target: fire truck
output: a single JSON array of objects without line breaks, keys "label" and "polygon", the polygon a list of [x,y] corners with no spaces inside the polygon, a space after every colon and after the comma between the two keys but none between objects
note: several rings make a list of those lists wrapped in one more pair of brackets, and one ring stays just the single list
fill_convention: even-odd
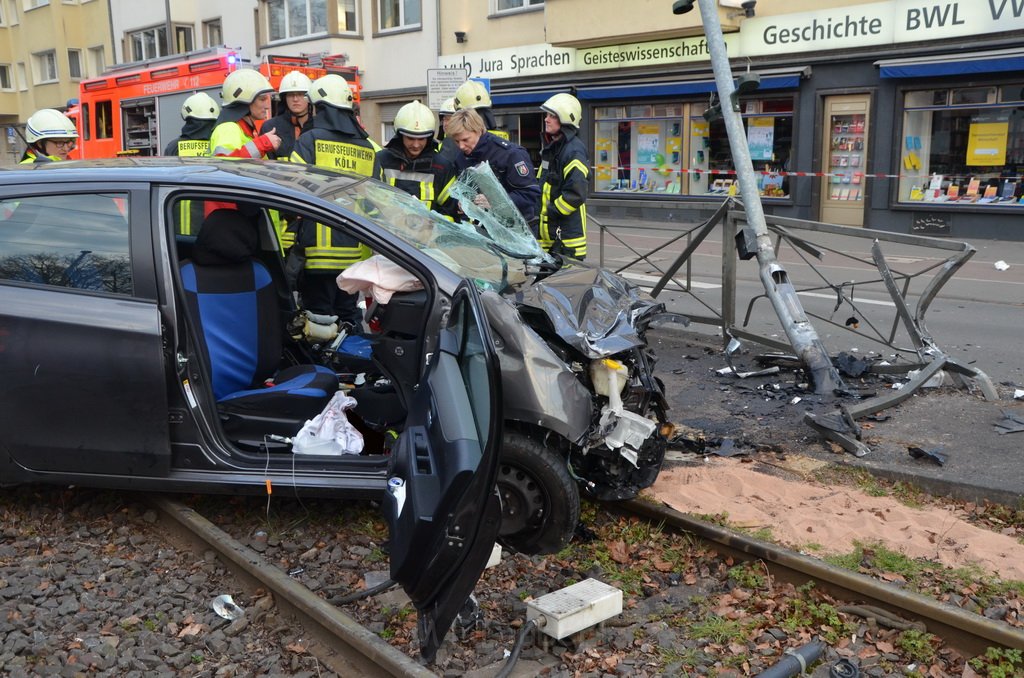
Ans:
[{"label": "fire truck", "polygon": [[[111,68],[102,76],[80,82],[78,103],[68,109],[67,114],[75,123],[79,131],[79,144],[72,158],[107,158],[123,156],[153,156],[161,154],[166,144],[179,135],[182,124],[180,109],[185,99],[194,92],[205,91],[219,102],[222,81],[232,71],[253,66],[238,52],[222,47]],[[320,55],[316,56],[266,56],[256,67],[277,89],[282,76],[297,69],[314,80],[328,73],[338,73],[348,81],[357,102],[361,88],[358,68],[345,65],[346,55]]]}]

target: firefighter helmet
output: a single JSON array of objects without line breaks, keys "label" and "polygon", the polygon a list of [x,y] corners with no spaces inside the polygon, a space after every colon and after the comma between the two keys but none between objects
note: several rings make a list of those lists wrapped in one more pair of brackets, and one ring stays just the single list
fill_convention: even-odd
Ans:
[{"label": "firefighter helmet", "polygon": [[78,138],[78,132],[73,122],[61,112],[54,109],[46,108],[35,112],[26,122],[26,141],[31,144],[47,139],[57,139]]},{"label": "firefighter helmet", "polygon": [[219,106],[213,98],[204,92],[199,92],[191,95],[185,99],[181,109],[181,117],[184,119],[192,118],[202,120],[217,120],[219,113]]},{"label": "firefighter helmet", "polygon": [[567,93],[560,93],[552,96],[541,105],[541,109],[557,117],[561,125],[570,126],[578,129],[582,115],[581,104],[575,97]]},{"label": "firefighter helmet", "polygon": [[244,68],[232,72],[227,75],[222,86],[222,101],[225,106],[237,103],[251,104],[260,95],[274,92],[274,88],[264,75],[254,69]]},{"label": "firefighter helmet", "polygon": [[394,120],[395,131],[410,138],[425,138],[433,136],[436,126],[436,120],[432,111],[418,100],[414,100],[399,109]]},{"label": "firefighter helmet", "polygon": [[454,100],[456,110],[467,108],[490,108],[492,104],[491,98],[484,84],[477,80],[468,80],[457,89]]},{"label": "firefighter helmet", "polygon": [[338,74],[328,74],[313,81],[309,89],[309,99],[314,104],[323,103],[339,109],[354,110],[354,97],[346,80]]},{"label": "firefighter helmet", "polygon": [[456,110],[455,99],[456,98],[452,97],[447,99],[442,103],[438,112],[439,116],[447,116],[452,115]]},{"label": "firefighter helmet", "polygon": [[300,71],[296,70],[288,73],[282,77],[278,90],[280,94],[293,93],[301,93],[308,96],[308,91],[312,83],[309,77]]}]

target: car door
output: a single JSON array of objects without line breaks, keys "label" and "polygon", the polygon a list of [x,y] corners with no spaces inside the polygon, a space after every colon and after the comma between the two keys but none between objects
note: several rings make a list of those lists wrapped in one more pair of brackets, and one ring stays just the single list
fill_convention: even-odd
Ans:
[{"label": "car door", "polygon": [[146,210],[148,193],[142,186],[87,185],[19,186],[13,182],[0,190],[0,372],[5,378],[0,394],[0,458],[14,462],[5,480],[31,480],[34,472],[45,472],[54,480],[87,483],[87,474],[97,478],[97,484],[109,482],[108,476],[162,476],[169,467],[166,385],[160,316],[152,277],[153,257]]},{"label": "car door", "polygon": [[498,465],[498,442],[501,437],[501,396],[498,363],[475,289],[464,281],[453,297],[452,308],[425,376],[411,404],[407,425],[392,450],[389,489],[382,507],[391,527],[391,577],[404,588],[417,609],[421,656],[431,664],[444,637],[484,569],[500,527],[500,504],[495,488]]}]

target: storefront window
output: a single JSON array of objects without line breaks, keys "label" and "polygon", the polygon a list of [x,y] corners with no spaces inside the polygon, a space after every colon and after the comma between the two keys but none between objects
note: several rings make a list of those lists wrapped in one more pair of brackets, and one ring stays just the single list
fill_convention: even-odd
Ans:
[{"label": "storefront window", "polygon": [[1018,178],[1024,170],[1024,93],[1019,86],[991,87],[916,91],[906,93],[898,201],[903,202],[923,202],[957,204],[1021,204],[1023,188]]},{"label": "storefront window", "polygon": [[[724,123],[721,119],[708,121],[702,116],[706,103],[597,107],[594,141],[595,190],[696,196],[736,194],[738,188]],[[745,101],[742,116],[761,193],[767,197],[787,197],[789,182],[779,171],[786,169],[792,146],[793,97]]]}]

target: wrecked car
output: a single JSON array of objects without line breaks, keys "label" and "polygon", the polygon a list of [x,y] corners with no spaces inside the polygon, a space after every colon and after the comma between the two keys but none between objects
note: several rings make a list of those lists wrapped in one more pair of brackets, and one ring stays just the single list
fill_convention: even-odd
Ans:
[{"label": "wrecked car", "polygon": [[[478,579],[495,540],[529,553],[559,549],[578,523],[580,490],[598,499],[628,499],[655,480],[663,460],[666,404],[643,333],[662,307],[638,289],[594,266],[555,259],[427,212],[416,199],[379,182],[304,165],[220,159],[136,158],[44,164],[0,170],[0,368],[6,380],[0,396],[0,484],[39,482],[156,491],[305,494],[379,499],[391,529],[391,573],[419,609],[423,656],[429,658]],[[280,224],[307,219],[351,234],[412,283],[378,296],[379,284],[368,290],[365,333],[353,334],[298,309],[278,237]],[[309,425],[348,418],[351,445],[298,445]],[[343,417],[333,407],[341,393],[352,398]]]}]

